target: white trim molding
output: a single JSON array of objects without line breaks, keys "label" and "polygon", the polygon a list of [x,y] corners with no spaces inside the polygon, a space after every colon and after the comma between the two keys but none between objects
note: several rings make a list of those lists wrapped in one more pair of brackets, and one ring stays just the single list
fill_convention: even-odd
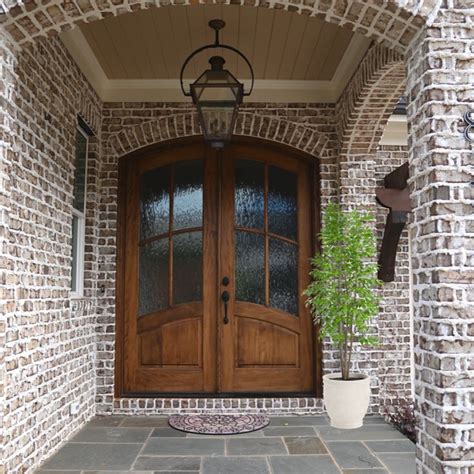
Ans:
[{"label": "white trim molding", "polygon": [[386,126],[382,137],[380,141],[380,145],[389,145],[408,146],[408,136],[407,119],[406,115],[395,115],[395,114],[390,117],[388,122]]}]

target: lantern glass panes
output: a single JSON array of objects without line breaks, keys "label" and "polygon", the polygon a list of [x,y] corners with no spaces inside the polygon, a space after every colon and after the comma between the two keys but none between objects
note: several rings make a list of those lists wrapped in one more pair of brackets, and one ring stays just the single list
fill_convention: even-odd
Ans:
[{"label": "lantern glass panes", "polygon": [[208,61],[211,65],[211,69],[207,70],[190,86],[192,98],[194,103],[197,107],[199,118],[205,140],[209,141],[214,147],[222,147],[225,141],[230,140],[233,130],[238,111],[239,106],[242,101],[243,93],[243,85],[227,70],[222,69],[225,61],[222,57],[214,56]]}]

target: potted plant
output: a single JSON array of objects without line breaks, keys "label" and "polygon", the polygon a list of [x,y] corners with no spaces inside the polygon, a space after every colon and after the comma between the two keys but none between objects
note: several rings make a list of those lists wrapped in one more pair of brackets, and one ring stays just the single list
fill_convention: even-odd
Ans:
[{"label": "potted plant", "polygon": [[321,252],[316,254],[312,260],[312,281],[304,293],[308,297],[307,304],[311,310],[315,323],[319,323],[321,339],[329,337],[339,350],[341,373],[328,374],[323,377],[323,391],[324,403],[333,427],[340,428],[356,428],[362,426],[363,419],[368,410],[370,394],[370,379],[367,375],[351,372],[351,362],[355,344],[371,345],[376,343],[376,338],[371,335],[370,320],[379,313],[379,299],[374,290],[382,283],[376,278],[377,266],[372,260],[376,255],[376,242],[374,233],[368,224],[371,219],[368,214],[355,211],[344,212],[337,204],[330,204],[324,215],[324,225],[318,237],[321,247]]}]

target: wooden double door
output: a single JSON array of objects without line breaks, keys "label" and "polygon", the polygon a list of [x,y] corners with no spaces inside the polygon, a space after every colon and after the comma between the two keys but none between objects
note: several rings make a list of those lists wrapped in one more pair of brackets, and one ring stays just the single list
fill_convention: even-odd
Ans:
[{"label": "wooden double door", "polygon": [[312,392],[314,388],[314,327],[301,295],[309,280],[312,226],[311,168],[306,161],[269,145],[236,142],[221,150],[210,149],[199,140],[169,148],[159,148],[125,159],[121,171],[121,229],[119,291],[122,319],[120,344],[122,395],[225,393],[293,393]]}]

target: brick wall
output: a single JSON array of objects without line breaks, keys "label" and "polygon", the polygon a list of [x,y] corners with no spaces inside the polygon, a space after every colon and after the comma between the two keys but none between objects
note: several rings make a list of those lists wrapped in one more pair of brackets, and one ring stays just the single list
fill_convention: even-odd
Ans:
[{"label": "brick wall", "polygon": [[[378,362],[378,380],[381,403],[391,410],[403,399],[412,400],[412,355],[413,345],[412,340],[413,324],[411,311],[410,276],[409,224],[407,224],[400,238],[397,250],[395,278],[393,282],[384,283],[380,293],[382,297],[380,311],[377,321],[380,350]],[[384,187],[383,179],[386,175],[404,163],[408,162],[408,150],[406,146],[392,146],[387,145],[379,147],[376,156],[375,177],[376,187]],[[376,224],[376,232],[379,251],[381,246],[388,209],[377,205]]]},{"label": "brick wall", "polygon": [[[2,175],[4,193],[9,193],[2,219],[4,229],[2,247],[2,304],[0,332],[5,332],[4,356],[5,370],[2,377],[3,387],[3,461],[6,472],[27,472],[95,413],[95,315],[93,298],[74,302],[69,298],[71,254],[72,197],[74,162],[74,142],[77,113],[81,113],[96,131],[100,132],[101,104],[58,39],[42,40],[14,55],[10,54],[8,45],[4,44],[3,54],[12,59],[2,63],[4,78],[7,74],[12,88],[8,92],[11,104],[2,122],[4,136],[9,135],[4,147],[6,175]],[[89,182],[87,221],[95,224],[95,185],[98,144],[97,139],[91,143],[91,171]],[[94,270],[94,252],[87,248],[88,272]],[[71,416],[68,409],[72,401],[80,403],[79,414]],[[88,231],[88,242],[93,244],[93,232]],[[94,296],[89,285],[87,297]]]},{"label": "brick wall", "polygon": [[[320,401],[314,399],[254,400],[217,400],[123,399],[114,401],[114,361],[110,354],[114,346],[115,318],[115,246],[118,158],[125,153],[158,140],[190,135],[197,133],[191,118],[181,119],[187,110],[193,110],[184,104],[137,103],[105,103],[104,107],[102,136],[104,165],[100,181],[107,184],[101,190],[102,199],[100,220],[105,234],[99,238],[101,242],[109,241],[107,246],[101,248],[101,264],[105,270],[99,272],[103,279],[98,285],[106,287],[106,293],[99,299],[98,329],[97,410],[104,413],[151,413],[159,410],[165,412],[176,410],[197,411],[239,409],[251,411],[264,407],[277,413],[290,412],[317,412],[322,410]],[[334,105],[314,104],[247,104],[242,110],[242,118],[237,125],[236,134],[252,135],[300,145],[304,150],[306,146],[306,130],[313,130],[328,136],[321,158],[321,185],[323,206],[337,195],[337,150],[336,109]],[[391,324],[390,320],[397,317],[396,311],[407,312],[408,272],[408,255],[406,250],[399,255],[400,275],[405,275],[394,285],[397,289],[391,292],[387,289],[387,301],[382,304],[383,318],[381,330],[384,349],[390,341],[390,357],[398,351],[399,366],[383,369],[383,373],[390,372],[391,389],[397,379],[403,388],[398,394],[410,393],[409,357],[406,353],[405,337],[406,325]],[[407,153],[399,150],[398,154],[386,152],[374,156],[371,170],[377,170],[378,174],[368,179],[366,171],[354,178],[354,187],[359,179],[371,188],[371,211],[378,214],[379,227],[386,212],[375,203],[375,181],[399,165],[402,159],[407,159]],[[382,357],[381,348],[371,348],[361,348],[355,360],[355,368],[366,372],[369,368],[374,378],[371,412],[378,412],[379,362]],[[326,371],[338,370],[338,353],[327,341],[324,346],[324,366]],[[152,128],[163,129],[153,133]],[[375,322],[376,332],[379,325]]]},{"label": "brick wall", "polygon": [[474,185],[474,145],[462,136],[465,126],[462,119],[464,112],[474,109],[473,81],[474,71],[474,7],[472,1],[454,0],[445,2],[430,26],[425,28],[407,55],[407,90],[410,101],[408,109],[410,160],[410,191],[412,202],[412,247],[415,361],[415,393],[419,423],[417,456],[419,469],[428,472],[469,473],[474,469],[474,426],[473,411],[474,401],[473,326],[474,304]]}]

